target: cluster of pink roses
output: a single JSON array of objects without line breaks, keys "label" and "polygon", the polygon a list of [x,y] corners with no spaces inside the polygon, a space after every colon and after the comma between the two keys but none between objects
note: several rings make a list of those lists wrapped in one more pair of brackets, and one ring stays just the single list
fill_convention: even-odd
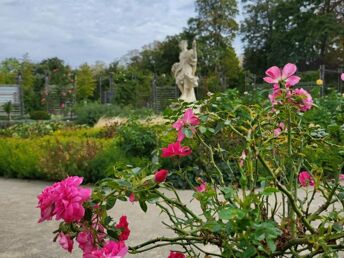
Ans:
[{"label": "cluster of pink roses", "polygon": [[[313,100],[310,94],[305,90],[301,88],[299,89],[292,89],[300,80],[301,78],[294,75],[298,69],[295,64],[288,63],[281,69],[276,66],[270,67],[266,72],[267,77],[263,78],[265,82],[273,84],[273,93],[269,95],[269,99],[273,106],[289,103],[297,107],[299,111],[304,112],[311,109],[313,105]],[[281,84],[285,84],[285,88],[281,88]]]},{"label": "cluster of pink roses", "polygon": [[51,220],[55,216],[57,221],[58,220],[62,219],[66,222],[76,222],[81,220],[84,216],[85,210],[82,204],[89,199],[91,195],[91,189],[80,188],[80,185],[84,179],[80,177],[75,176],[69,177],[60,182],[56,183],[51,186],[45,188],[42,193],[38,197],[38,206],[41,210],[41,217],[38,222],[42,222],[46,220]]},{"label": "cluster of pink roses", "polygon": [[198,117],[194,114],[192,108],[188,108],[185,112],[182,118],[179,119],[174,123],[172,127],[176,129],[178,134],[177,139],[178,140],[174,143],[169,144],[167,148],[162,148],[162,155],[160,155],[164,158],[176,156],[182,157],[190,155],[192,151],[189,147],[180,145],[182,144],[180,143],[185,139],[186,135],[185,136],[184,130],[190,130],[193,134],[196,131],[195,126],[199,125],[200,121]]},{"label": "cluster of pink roses", "polygon": [[110,240],[104,241],[107,235],[105,227],[100,222],[100,218],[96,215],[99,205],[94,206],[95,213],[90,222],[84,220],[85,211],[84,204],[91,196],[91,189],[79,187],[83,180],[83,177],[72,176],[45,188],[38,197],[38,207],[41,211],[41,215],[39,222],[50,220],[54,217],[57,220],[63,219],[66,224],[74,223],[77,232],[71,234],[62,230],[58,234],[57,239],[60,245],[67,251],[72,252],[75,238],[79,245],[79,247],[83,252],[83,258],[122,258],[127,254],[128,250],[124,242],[129,238],[130,232],[126,216],[122,216],[114,229],[120,230],[120,234],[117,241]]}]

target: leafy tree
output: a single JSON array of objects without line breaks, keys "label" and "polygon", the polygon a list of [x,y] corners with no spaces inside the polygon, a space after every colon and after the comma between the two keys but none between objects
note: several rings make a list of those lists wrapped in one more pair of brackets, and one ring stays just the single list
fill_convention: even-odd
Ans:
[{"label": "leafy tree", "polygon": [[344,21],[343,0],[287,0],[283,1],[279,0],[252,0],[246,1],[245,8],[247,15],[241,29],[246,44],[244,58],[244,67],[255,73],[263,73],[265,68],[272,65],[281,65],[288,62],[292,62],[297,63],[301,70],[317,69],[321,63],[329,66],[336,67],[344,61]]},{"label": "leafy tree", "polygon": [[13,110],[13,106],[11,101],[6,102],[8,103],[3,104],[3,108],[8,117],[8,121],[11,121],[11,114]]},{"label": "leafy tree", "polygon": [[220,84],[222,89],[227,87],[227,83],[230,78],[232,68],[229,69],[228,64],[236,65],[235,70],[240,70],[238,60],[232,49],[231,43],[239,26],[234,19],[238,12],[236,0],[196,0],[196,7],[197,17],[189,19],[187,33],[196,37],[198,41],[199,63],[199,72],[202,77],[206,77],[213,78],[212,81]]},{"label": "leafy tree", "polygon": [[93,72],[90,66],[86,63],[82,65],[81,65],[77,71],[77,75],[76,94],[77,100],[85,100],[92,96],[96,87],[96,84],[93,76]]},{"label": "leafy tree", "polygon": [[0,84],[15,84],[17,76],[20,70],[20,62],[18,59],[14,58],[5,58],[0,64]]}]

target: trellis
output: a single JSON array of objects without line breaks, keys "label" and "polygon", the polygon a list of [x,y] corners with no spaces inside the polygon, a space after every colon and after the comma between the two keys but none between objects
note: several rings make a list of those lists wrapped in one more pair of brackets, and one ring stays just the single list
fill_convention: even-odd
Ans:
[{"label": "trellis", "polygon": [[0,85],[0,116],[7,116],[7,115],[3,108],[3,105],[9,102],[11,102],[12,106],[12,109],[11,116],[21,116],[24,114],[23,113],[22,91],[20,85],[16,84],[11,84],[13,85]]}]

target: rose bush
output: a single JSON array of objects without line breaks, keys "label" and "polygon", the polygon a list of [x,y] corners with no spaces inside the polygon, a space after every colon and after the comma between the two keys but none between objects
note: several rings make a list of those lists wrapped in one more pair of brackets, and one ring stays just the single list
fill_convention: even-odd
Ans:
[{"label": "rose bush", "polygon": [[[179,246],[179,250],[172,250],[164,257],[313,257],[321,253],[328,257],[336,257],[339,251],[344,249],[344,188],[340,182],[343,163],[338,164],[332,172],[335,176],[331,178],[325,177],[323,168],[309,160],[304,150],[321,142],[330,146],[334,144],[312,135],[312,128],[303,123],[304,113],[315,107],[311,96],[305,89],[294,89],[301,78],[295,75],[297,68],[292,64],[288,64],[282,69],[274,67],[267,70],[264,80],[274,85],[269,98],[273,107],[266,107],[256,104],[247,106],[240,103],[222,103],[222,95],[215,95],[197,103],[195,109],[202,110],[196,114],[190,107],[185,110],[185,104],[176,109],[172,117],[178,117],[170,128],[178,132],[175,141],[162,148],[157,157],[144,168],[131,168],[117,171],[116,176],[98,181],[90,197],[90,191],[80,188],[81,179],[76,177],[70,178],[45,189],[39,197],[39,206],[41,210],[41,221],[54,218],[63,220],[55,234],[63,248],[69,251],[73,249],[73,240],[77,241],[85,257],[124,257],[127,252],[136,254],[164,246]],[[159,237],[134,246],[127,247],[125,243],[129,236],[130,230],[125,216],[121,217],[118,224],[114,223],[109,212],[118,200],[131,202],[140,206],[144,212],[148,209],[148,204],[153,204],[159,207],[169,221],[164,223],[175,233],[175,237]],[[182,202],[179,194],[168,181],[168,177],[176,174],[185,179],[190,188],[194,190],[194,202],[200,203],[201,213],[197,213]],[[190,168],[197,172],[197,164],[192,164],[192,168],[180,167],[181,161],[194,154],[191,146],[199,146],[205,154],[198,162],[207,164],[207,173],[200,173],[191,181],[188,175]],[[228,151],[226,138],[222,138],[214,144],[213,137],[226,135],[228,140],[234,136],[240,149],[236,154]],[[171,159],[175,167],[168,170],[161,166],[163,159]],[[233,179],[229,185],[224,178],[229,176]],[[239,170],[238,175],[227,175]],[[209,251],[208,244],[216,247]],[[315,205],[315,201],[320,201],[322,205]],[[72,189],[65,189],[66,183]],[[336,146],[342,150],[343,146]]]}]

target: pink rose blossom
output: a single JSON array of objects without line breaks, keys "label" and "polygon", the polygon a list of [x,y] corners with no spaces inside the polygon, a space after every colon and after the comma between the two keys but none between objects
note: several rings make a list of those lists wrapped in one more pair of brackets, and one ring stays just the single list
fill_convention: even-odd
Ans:
[{"label": "pink rose blossom", "polygon": [[191,126],[191,128],[190,128],[193,133],[195,133],[195,129],[194,126],[196,126],[200,124],[200,120],[199,119],[193,112],[192,108],[190,108],[186,110],[182,118],[178,119],[172,126],[174,128],[178,131],[178,136],[177,141],[181,142],[185,137],[185,135],[183,131],[183,128],[186,126]]},{"label": "pink rose blossom", "polygon": [[277,137],[281,134],[282,131],[281,128],[277,128],[275,129],[274,130],[274,136]]},{"label": "pink rose blossom", "polygon": [[287,98],[288,98],[290,102],[297,106],[300,111],[304,112],[311,109],[313,105],[313,101],[312,97],[307,91],[302,88],[298,89],[296,89],[291,92],[291,94],[288,94]]},{"label": "pink rose blossom", "polygon": [[165,158],[170,157],[177,156],[182,157],[190,155],[192,152],[192,151],[189,147],[185,146],[181,146],[181,144],[178,140],[177,142],[170,144],[166,148],[162,148],[162,153],[161,157]]},{"label": "pink rose blossom", "polygon": [[165,181],[168,175],[169,171],[165,169],[160,169],[162,170],[157,171],[154,176],[154,181],[157,183],[161,183]]},{"label": "pink rose blossom", "polygon": [[133,203],[134,202],[136,201],[135,194],[134,193],[130,193],[129,197],[129,201]]},{"label": "pink rose blossom", "polygon": [[168,257],[169,258],[186,258],[186,256],[182,253],[178,252],[170,251],[170,253]]},{"label": "pink rose blossom", "polygon": [[199,192],[205,192],[206,190],[206,186],[207,186],[206,182],[204,182],[201,178],[200,182],[201,180],[201,184],[200,185],[196,187],[196,191]]},{"label": "pink rose blossom", "polygon": [[344,180],[344,174],[340,174],[339,176],[339,180]]},{"label": "pink rose blossom", "polygon": [[121,216],[119,222],[115,227],[118,229],[121,229],[121,233],[119,237],[119,239],[120,241],[124,241],[128,239],[130,234],[130,230],[128,226],[129,224],[126,216]]},{"label": "pink rose blossom", "polygon": [[46,220],[51,220],[54,215],[55,215],[54,211],[55,207],[55,198],[58,187],[58,183],[56,183],[51,186],[46,187],[38,197],[38,206],[41,210],[41,216],[38,222],[42,222]]},{"label": "pink rose blossom", "polygon": [[68,251],[68,252],[72,252],[73,246],[73,241],[68,234],[64,234],[63,232],[60,232],[58,236],[58,241],[62,248]]},{"label": "pink rose blossom", "polygon": [[301,173],[300,171],[298,178],[300,185],[304,187],[309,186],[314,186],[315,183],[313,178],[308,171],[302,171]]},{"label": "pink rose blossom", "polygon": [[77,237],[76,240],[79,244],[79,248],[85,253],[85,252],[88,253],[92,251],[96,248],[94,244],[94,239],[92,233],[93,232],[87,231],[82,231],[84,232],[80,232]]},{"label": "pink rose blossom", "polygon": [[278,128],[274,129],[274,136],[277,137],[280,135],[285,128],[285,124],[282,122],[280,122],[278,126]]},{"label": "pink rose blossom", "polygon": [[83,258],[123,258],[128,252],[128,248],[123,241],[118,242],[112,241],[108,241],[104,246],[102,249],[94,250],[92,252],[88,253],[84,253]]},{"label": "pink rose blossom", "polygon": [[70,177],[60,182],[58,193],[55,200],[55,204],[56,220],[62,219],[67,222],[80,221],[84,216],[85,211],[83,207],[83,203],[89,199],[91,195],[91,189],[87,189],[79,187],[83,180],[83,178],[78,177]]},{"label": "pink rose blossom", "polygon": [[247,155],[245,150],[243,150],[241,156],[240,155],[239,166],[242,167],[243,167],[245,159],[246,159]]},{"label": "pink rose blossom", "polygon": [[62,219],[66,222],[70,222],[79,221],[84,215],[85,211],[83,207],[83,203],[89,199],[91,195],[91,189],[88,189],[79,187],[83,180],[82,177],[73,176],[65,179],[60,182],[53,184],[52,186],[46,187],[38,197],[38,206],[41,210],[41,217],[38,222],[41,222],[47,220],[51,220],[55,215],[57,220]]},{"label": "pink rose blossom", "polygon": [[265,72],[268,77],[263,78],[265,82],[272,84],[277,84],[281,82],[285,82],[286,84],[285,86],[288,88],[292,86],[293,86],[299,82],[301,78],[297,76],[293,75],[296,73],[297,69],[296,65],[294,64],[289,63],[284,66],[282,70],[279,67],[275,66],[271,67]]},{"label": "pink rose blossom", "polygon": [[344,82],[344,73],[342,73],[341,76],[341,80],[343,80]]}]

